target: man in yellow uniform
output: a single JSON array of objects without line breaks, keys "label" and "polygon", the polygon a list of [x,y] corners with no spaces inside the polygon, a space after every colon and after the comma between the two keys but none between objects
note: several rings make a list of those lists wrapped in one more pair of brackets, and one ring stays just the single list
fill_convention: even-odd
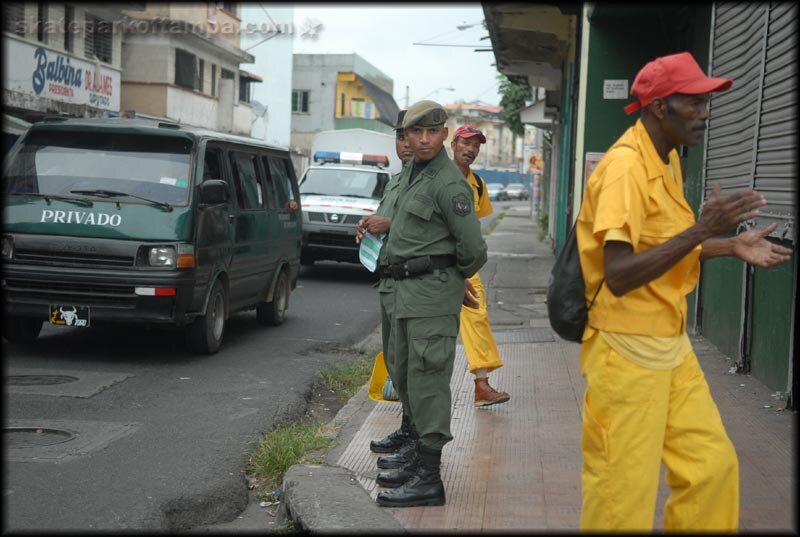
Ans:
[{"label": "man in yellow uniform", "polygon": [[756,216],[765,199],[752,189],[721,198],[717,183],[697,222],[683,194],[683,181],[676,146],[698,144],[707,125],[709,93],[730,88],[731,80],[707,77],[688,52],[660,57],[644,66],[635,79],[630,93],[639,100],[626,107],[627,114],[641,108],[641,118],[614,143],[589,179],[577,223],[577,239],[588,304],[597,293],[583,337],[581,368],[587,386],[584,399],[582,445],[583,452],[581,529],[593,531],[652,531],[660,468],[663,461],[672,491],[664,510],[665,531],[733,531],[738,528],[739,506],[738,461],[686,332],[687,294],[693,290],[699,278],[700,260],[730,255],[764,268],[789,260],[790,251],[764,239],[776,226],[724,238],[713,238]]},{"label": "man in yellow uniform", "polygon": [[[488,383],[488,372],[503,366],[490,326],[486,294],[479,273],[467,279],[470,285],[469,289],[477,303],[477,308],[462,306],[460,322],[460,334],[463,341],[470,372],[475,376],[475,406],[479,407],[503,403],[510,399],[508,392],[498,392]],[[493,209],[484,181],[469,168],[479,154],[481,144],[486,144],[486,139],[482,132],[473,125],[462,125],[455,131],[451,146],[453,153],[453,161],[465,177],[473,192],[476,216],[482,218],[492,213]]]}]

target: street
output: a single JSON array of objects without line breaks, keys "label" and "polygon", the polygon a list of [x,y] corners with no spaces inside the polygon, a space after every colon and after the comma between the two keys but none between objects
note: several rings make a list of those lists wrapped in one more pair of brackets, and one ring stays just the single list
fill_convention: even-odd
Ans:
[{"label": "street", "polygon": [[243,470],[252,444],[278,421],[300,418],[316,371],[340,364],[347,353],[335,352],[361,340],[379,324],[378,297],[372,286],[374,278],[357,265],[322,263],[303,271],[292,295],[285,325],[267,328],[257,325],[254,311],[235,315],[228,322],[221,352],[212,356],[193,355],[183,350],[181,333],[121,326],[78,329],[45,326],[38,341],[32,346],[3,344],[6,370],[5,481],[3,494],[6,505],[6,531],[118,530],[169,530],[196,526],[233,518],[249,500]]}]

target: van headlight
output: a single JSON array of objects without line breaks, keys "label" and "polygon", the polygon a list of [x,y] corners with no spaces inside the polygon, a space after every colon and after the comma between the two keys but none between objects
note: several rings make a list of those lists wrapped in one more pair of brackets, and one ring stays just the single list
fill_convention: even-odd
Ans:
[{"label": "van headlight", "polygon": [[9,260],[13,259],[14,249],[14,244],[12,236],[2,236],[2,258],[5,260]]},{"label": "van headlight", "polygon": [[176,267],[176,252],[174,248],[169,246],[150,247],[148,254],[148,258],[150,266],[159,267]]}]

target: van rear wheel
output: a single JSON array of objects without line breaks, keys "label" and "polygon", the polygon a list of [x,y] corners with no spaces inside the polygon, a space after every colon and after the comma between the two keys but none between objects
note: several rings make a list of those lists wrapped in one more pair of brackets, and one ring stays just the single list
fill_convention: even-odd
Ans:
[{"label": "van rear wheel", "polygon": [[227,299],[224,287],[219,280],[213,286],[205,315],[197,318],[187,327],[186,334],[187,347],[194,352],[204,354],[213,354],[219,351],[224,335]]},{"label": "van rear wheel", "polygon": [[281,324],[285,321],[286,313],[289,303],[290,290],[289,279],[286,271],[282,270],[275,288],[272,301],[259,304],[256,309],[257,320],[259,324],[266,325],[276,326]]},{"label": "van rear wheel", "polygon": [[3,323],[3,336],[9,343],[31,343],[37,339],[43,325],[43,321],[38,319],[25,317],[7,317]]}]

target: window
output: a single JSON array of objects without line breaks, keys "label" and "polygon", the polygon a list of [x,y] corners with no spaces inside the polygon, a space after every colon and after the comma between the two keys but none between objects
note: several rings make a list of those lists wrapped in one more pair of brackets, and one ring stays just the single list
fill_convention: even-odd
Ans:
[{"label": "window", "polygon": [[264,166],[268,173],[268,181],[274,193],[278,208],[288,208],[290,199],[296,199],[296,197],[289,172],[286,165],[287,161],[278,157],[273,156],[269,157],[263,157]]},{"label": "window", "polygon": [[90,15],[86,15],[85,47],[84,49],[85,57],[93,61],[96,56],[101,61],[108,63],[112,63],[112,49],[113,25],[109,22]]},{"label": "window", "polygon": [[17,2],[7,2],[3,4],[3,30],[9,32],[22,36],[24,36],[24,30],[25,26],[24,21],[24,4]]},{"label": "window", "polygon": [[235,2],[220,2],[220,5],[221,3],[223,9],[227,11],[231,14],[235,16],[237,15],[237,3]]},{"label": "window", "polygon": [[73,25],[74,17],[74,7],[69,5],[65,5],[64,28],[64,49],[68,52],[73,52],[74,48],[74,35],[71,30]]},{"label": "window", "polygon": [[224,79],[235,79],[234,74],[232,71],[222,68],[221,71],[221,78]]},{"label": "window", "polygon": [[238,204],[241,209],[255,209],[264,207],[264,202],[262,188],[256,170],[256,156],[245,152],[230,152],[231,169],[232,168]]},{"label": "window", "polygon": [[216,65],[212,64],[211,69],[211,94],[212,96],[216,96]]},{"label": "window", "polygon": [[195,55],[181,49],[176,48],[175,67],[175,83],[176,85],[192,89],[195,87],[196,79],[196,60]]},{"label": "window", "polygon": [[47,15],[48,11],[46,3],[42,2],[39,2],[37,8],[37,41],[47,44],[47,35],[46,31]]},{"label": "window", "polygon": [[198,66],[196,83],[196,87],[200,92],[204,92],[204,73],[205,65],[204,60],[200,59],[198,61]]},{"label": "window", "polygon": [[202,181],[210,180],[212,179],[223,180],[221,160],[222,151],[218,148],[211,148],[207,147],[205,152],[204,161],[204,169]]},{"label": "window", "polygon": [[252,85],[258,81],[256,81],[248,77],[240,76],[239,81],[240,82],[239,89],[239,99],[241,102],[250,103],[252,99]]},{"label": "window", "polygon": [[305,90],[293,90],[292,95],[292,112],[301,113],[308,113],[309,109],[309,91]]}]

